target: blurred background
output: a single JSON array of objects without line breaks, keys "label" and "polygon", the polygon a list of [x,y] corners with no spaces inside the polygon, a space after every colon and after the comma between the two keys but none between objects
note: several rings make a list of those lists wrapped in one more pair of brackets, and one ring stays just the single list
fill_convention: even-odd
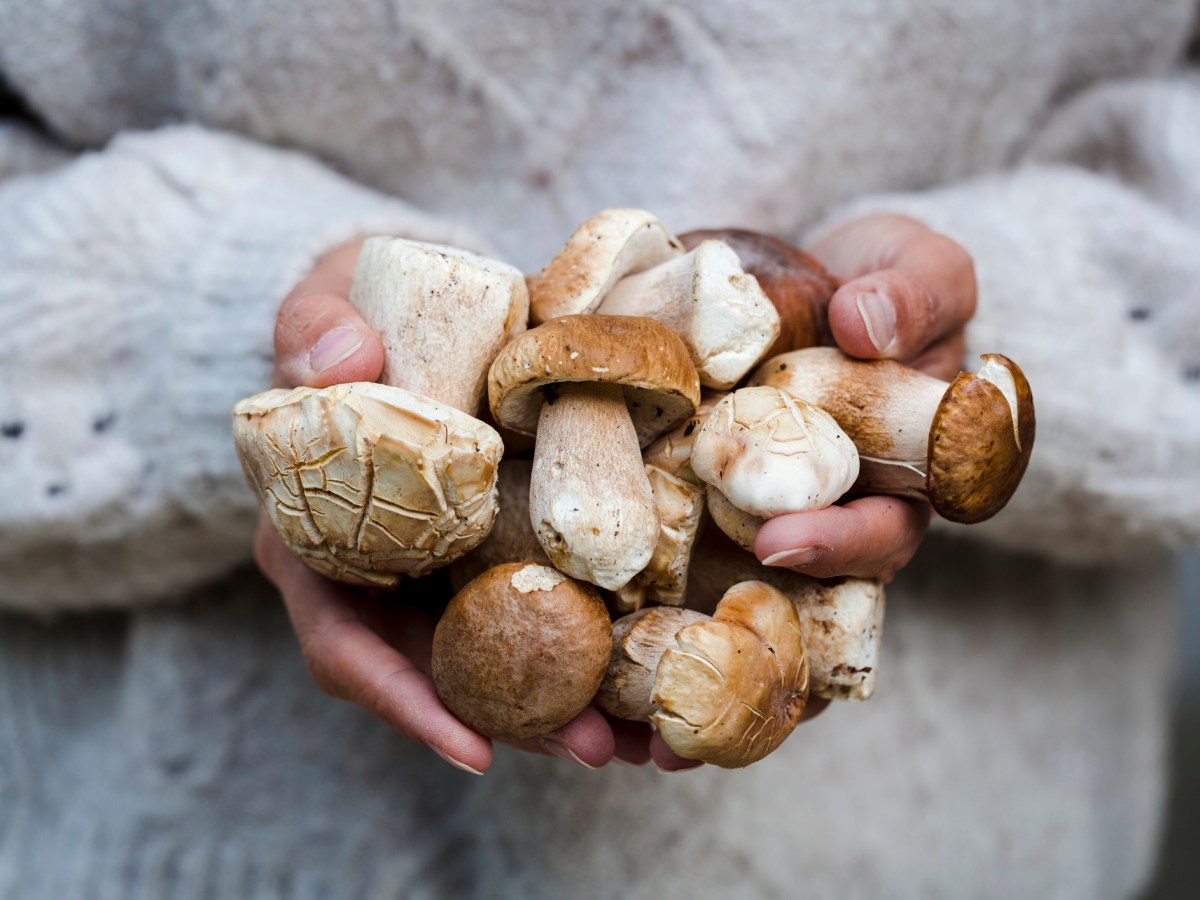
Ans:
[{"label": "blurred background", "polygon": [[1172,752],[1172,781],[1158,874],[1145,895],[1146,900],[1191,900],[1200,895],[1200,750],[1200,552],[1193,551],[1180,561],[1183,591],[1179,636],[1182,647],[1179,691],[1177,695]]}]

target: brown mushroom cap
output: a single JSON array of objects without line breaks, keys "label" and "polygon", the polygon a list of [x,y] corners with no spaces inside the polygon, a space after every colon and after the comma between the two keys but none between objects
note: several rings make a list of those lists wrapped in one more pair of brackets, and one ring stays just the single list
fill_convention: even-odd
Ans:
[{"label": "brown mushroom cap", "polygon": [[929,433],[928,471],[926,484],[930,502],[938,513],[949,521],[971,524],[988,519],[1004,507],[1018,487],[1030,459],[1036,428],[1031,389],[1020,368],[1001,354],[987,354],[979,374],[959,373],[947,390],[935,414]]},{"label": "brown mushroom cap", "polygon": [[461,722],[484,735],[499,740],[518,740],[548,733],[568,723],[589,704],[601,684],[611,655],[611,622],[596,589],[573,580],[554,569],[533,563],[513,563],[494,567],[473,580],[452,599],[437,626],[433,641],[432,668],[438,696]]},{"label": "brown mushroom cap", "polygon": [[833,343],[827,316],[828,304],[839,285],[815,257],[774,236],[749,230],[727,228],[693,231],[679,236],[680,242],[690,250],[709,238],[723,240],[736,252],[744,270],[755,277],[780,314],[781,332],[766,357],[801,348]]},{"label": "brown mushroom cap", "polygon": [[495,430],[461,411],[396,387],[358,382],[319,389],[271,390],[240,401],[233,410],[234,442],[245,473],[275,529],[294,552],[319,573],[349,584],[395,586],[402,574],[420,576],[463,555],[486,538],[496,512],[495,474],[504,448]]},{"label": "brown mushroom cap", "polygon": [[489,396],[492,414],[498,423],[517,432],[535,434],[544,399],[553,400],[552,385],[564,382],[596,382],[620,384],[641,446],[691,415],[700,400],[699,380],[685,345],[667,326],[643,317],[577,315],[557,318],[517,336],[496,358],[489,373]]},{"label": "brown mushroom cap", "polygon": [[675,636],[677,647],[667,649],[660,660],[651,701],[660,708],[652,719],[669,747],[680,756],[730,768],[746,766],[765,757],[782,743],[798,723],[808,696],[809,667],[796,610],[788,597],[763,582],[743,582],[728,589],[711,620],[683,627]]}]

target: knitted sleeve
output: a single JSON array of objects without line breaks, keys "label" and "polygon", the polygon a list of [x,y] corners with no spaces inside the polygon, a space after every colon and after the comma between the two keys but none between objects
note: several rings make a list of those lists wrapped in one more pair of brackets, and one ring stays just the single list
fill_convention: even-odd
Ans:
[{"label": "knitted sleeve", "polygon": [[1070,561],[1105,561],[1200,541],[1200,78],[1195,73],[1165,80],[1104,85],[1080,96],[1050,120],[1014,171],[928,193],[868,197],[837,213],[835,220],[884,209],[912,214],[963,243],[974,256],[980,289],[978,314],[968,329],[968,366],[982,352],[1001,352],[1020,362],[1034,389],[1038,424],[1036,446],[1025,481],[1010,505],[990,522],[961,531],[1005,546]]},{"label": "knitted sleeve", "polygon": [[256,508],[231,447],[229,411],[237,399],[267,387],[271,370],[273,322],[279,302],[322,252],[361,233],[390,233],[472,247],[474,239],[395,200],[357,186],[305,157],[196,127],[121,136],[103,151],[74,158],[35,153],[31,134],[0,136],[0,208],[0,606],[39,611],[102,605],[125,605],[173,595],[247,560]]}]

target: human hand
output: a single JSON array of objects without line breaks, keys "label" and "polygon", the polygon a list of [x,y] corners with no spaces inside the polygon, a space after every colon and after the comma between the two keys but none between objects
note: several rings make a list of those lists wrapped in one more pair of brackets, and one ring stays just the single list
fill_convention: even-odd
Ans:
[{"label": "human hand", "polygon": [[[438,698],[430,673],[431,644],[437,616],[414,599],[440,583],[437,578],[405,582],[406,598],[342,586],[312,571],[288,550],[265,519],[260,520],[255,547],[259,567],[281,592],[312,678],[325,693],[369,710],[411,740],[426,745],[458,768],[481,774],[492,762],[492,742],[459,722]],[[348,295],[361,242],[353,242],[328,253],[282,303],[275,328],[276,385],[322,387],[345,382],[378,380],[384,365],[383,343],[349,303]],[[658,738],[651,744],[651,729],[645,724],[611,719],[590,706],[564,727],[548,735],[514,743],[519,749],[563,757],[588,767],[599,767],[615,759],[641,766],[652,757],[661,769],[691,768],[697,763],[677,757]],[[427,605],[439,610],[448,597],[436,597]]]},{"label": "human hand", "polygon": [[[863,359],[894,359],[947,381],[960,370],[965,345],[964,328],[976,309],[976,284],[972,258],[959,244],[907,216],[880,214],[853,220],[828,231],[809,249],[841,284],[829,303],[828,322],[835,342],[848,355]],[[767,565],[784,566],[815,577],[850,575],[890,581],[915,553],[928,526],[931,512],[927,502],[887,496],[866,496],[823,510],[779,516],[764,524],[755,541],[755,554]]]}]

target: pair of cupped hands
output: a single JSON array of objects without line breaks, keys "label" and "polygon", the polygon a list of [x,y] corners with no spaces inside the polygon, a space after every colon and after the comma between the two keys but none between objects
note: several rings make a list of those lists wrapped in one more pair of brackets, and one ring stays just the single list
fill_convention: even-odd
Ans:
[{"label": "pair of cupped hands", "polygon": [[[462,770],[481,774],[493,762],[493,742],[459,722],[438,698],[429,672],[435,617],[418,605],[390,601],[321,577],[289,552],[263,517],[254,543],[259,567],[281,592],[310,673],[323,692],[367,709],[411,740],[425,745]],[[808,248],[842,284],[829,302],[828,320],[835,342],[847,354],[862,359],[891,358],[948,381],[960,370],[964,351],[964,327],[975,310],[976,284],[972,259],[960,245],[910,217],[873,214],[831,229]],[[762,526],[754,548],[759,559],[816,577],[857,576],[889,580],[911,559],[926,531],[932,512],[925,502],[868,495],[824,510],[779,516]],[[361,242],[351,242],[327,253],[282,302],[275,329],[276,386],[326,387],[337,383],[378,380],[384,364],[383,345],[347,300]],[[513,743],[521,750],[558,756],[593,769],[614,760],[640,766],[652,760],[662,771],[680,771],[700,764],[674,755],[647,724],[613,719],[591,706],[564,727],[546,736]],[[813,699],[805,715],[809,718],[825,706]]]}]

